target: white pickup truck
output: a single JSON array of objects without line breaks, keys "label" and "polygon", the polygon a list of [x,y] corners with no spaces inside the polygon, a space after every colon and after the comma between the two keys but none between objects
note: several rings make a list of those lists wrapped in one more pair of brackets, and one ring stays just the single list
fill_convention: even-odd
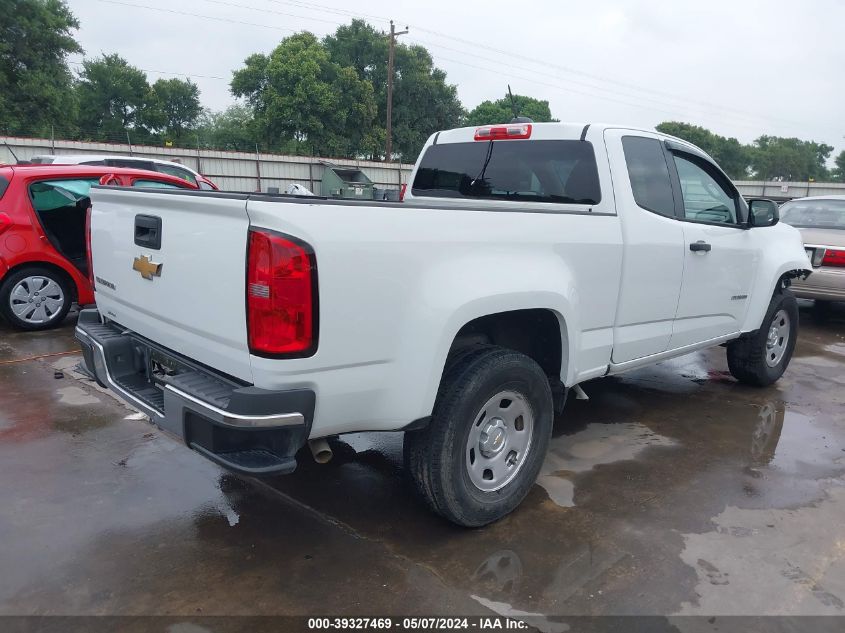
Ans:
[{"label": "white pickup truck", "polygon": [[605,125],[517,123],[442,131],[429,138],[412,173],[403,203],[220,192],[97,188],[91,194],[90,240],[98,308],[81,312],[77,332],[89,373],[195,450],[232,471],[255,475],[285,474],[296,468],[295,454],[309,442],[316,458],[326,458],[328,437],[351,432],[405,430],[405,465],[416,487],[433,510],[459,525],[479,527],[514,510],[536,480],[550,438],[554,414],[561,411],[569,387],[712,346],[726,345],[730,371],[741,382],[764,387],[780,378],[791,358],[798,328],[797,302],[786,287],[812,270],[797,229],[778,223],[777,205],[765,199],[746,202],[711,158],[689,143],[650,131]]}]

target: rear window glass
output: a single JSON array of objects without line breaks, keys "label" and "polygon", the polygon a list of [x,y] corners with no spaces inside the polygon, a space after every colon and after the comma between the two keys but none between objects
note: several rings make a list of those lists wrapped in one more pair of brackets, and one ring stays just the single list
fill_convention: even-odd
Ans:
[{"label": "rear window glass", "polygon": [[845,230],[845,200],[827,199],[818,199],[816,200],[800,200],[787,202],[780,207],[780,218],[782,222],[800,228],[813,228]]},{"label": "rear window glass", "polygon": [[675,212],[669,172],[661,145],[657,139],[633,136],[625,136],[622,140],[624,155],[635,201],[637,205],[652,212],[667,216],[673,216]]},{"label": "rear window glass", "polygon": [[4,177],[0,176],[0,198],[1,200],[6,191],[9,185],[9,180]]},{"label": "rear window glass", "polygon": [[597,204],[602,200],[593,146],[588,142],[571,140],[547,140],[527,141],[503,140],[486,142],[451,143],[430,146],[423,156],[412,187],[413,195],[433,197],[506,200],[551,203]]}]

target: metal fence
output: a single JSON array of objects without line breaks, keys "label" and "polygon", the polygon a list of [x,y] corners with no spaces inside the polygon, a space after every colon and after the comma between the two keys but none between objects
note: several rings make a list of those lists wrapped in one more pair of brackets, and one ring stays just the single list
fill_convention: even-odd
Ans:
[{"label": "metal fence", "polygon": [[[221,189],[239,191],[267,191],[271,186],[283,191],[289,184],[296,183],[306,186],[315,193],[320,193],[324,163],[361,169],[377,188],[398,189],[407,179],[412,169],[412,164],[342,159],[325,159],[317,157],[197,149],[167,148],[151,146],[0,136],[0,162],[15,163],[9,146],[19,160],[27,160],[37,155],[50,154],[97,154],[128,155],[178,161],[212,179]],[[765,197],[782,200],[815,195],[845,195],[845,183],[754,181],[734,181],[740,192],[745,197]]]},{"label": "metal fence", "polygon": [[397,190],[409,175],[413,165],[344,159],[328,159],[316,157],[197,149],[167,148],[137,145],[0,136],[0,163],[14,163],[16,159],[27,160],[39,155],[52,154],[56,155],[105,154],[176,160],[208,177],[224,190],[237,191],[266,191],[273,186],[284,192],[289,184],[298,183],[319,194],[325,163],[361,169],[377,188]]}]

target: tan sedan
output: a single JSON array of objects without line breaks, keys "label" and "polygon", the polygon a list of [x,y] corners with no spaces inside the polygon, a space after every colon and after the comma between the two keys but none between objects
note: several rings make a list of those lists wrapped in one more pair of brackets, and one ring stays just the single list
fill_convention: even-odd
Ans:
[{"label": "tan sedan", "polygon": [[780,208],[780,218],[782,222],[792,225],[800,230],[807,253],[812,263],[813,273],[805,280],[793,282],[791,288],[797,297],[822,301],[845,301],[845,196],[821,196],[797,199],[784,203]]}]

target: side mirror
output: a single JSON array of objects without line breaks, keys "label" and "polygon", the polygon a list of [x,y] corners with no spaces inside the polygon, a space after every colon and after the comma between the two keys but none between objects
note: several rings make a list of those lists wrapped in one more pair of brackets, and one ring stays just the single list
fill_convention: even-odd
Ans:
[{"label": "side mirror", "polygon": [[749,208],[748,224],[749,228],[773,226],[779,222],[779,208],[777,203],[771,200],[762,198],[756,198],[747,200]]}]

